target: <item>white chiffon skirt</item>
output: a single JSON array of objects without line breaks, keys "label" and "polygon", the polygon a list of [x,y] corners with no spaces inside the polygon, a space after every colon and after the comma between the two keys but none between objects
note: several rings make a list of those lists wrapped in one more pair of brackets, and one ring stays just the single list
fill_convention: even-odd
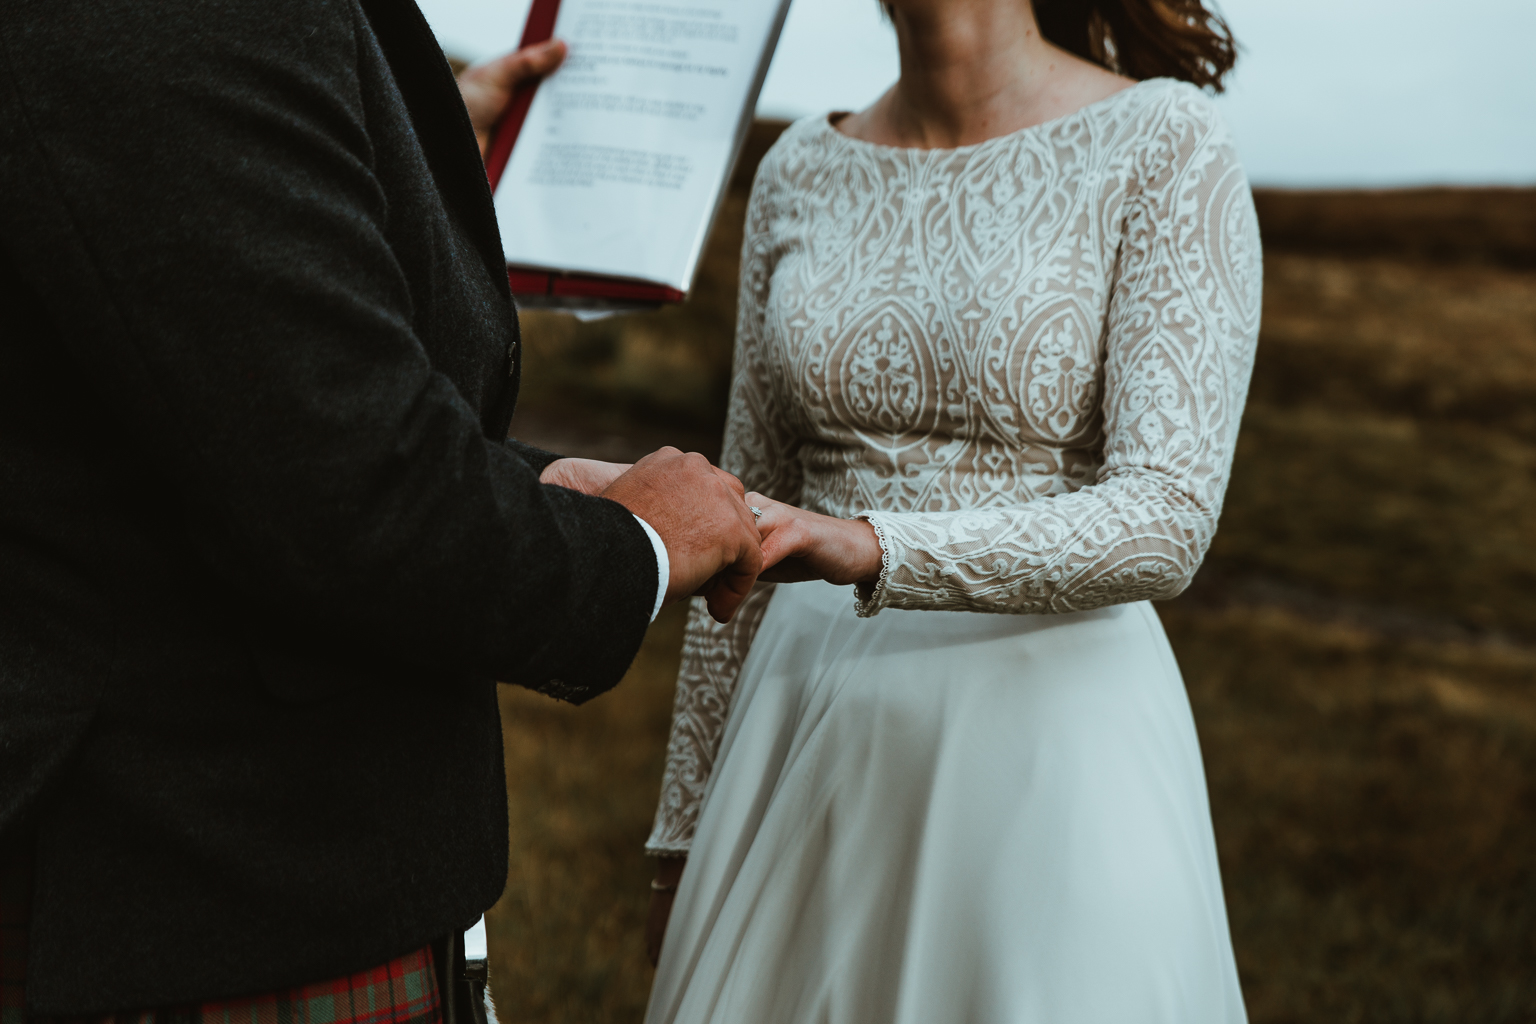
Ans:
[{"label": "white chiffon skirt", "polygon": [[1088,1024],[1236,1024],[1245,1018],[1225,912],[1198,743],[1181,677],[1157,617],[1146,602],[1066,615],[1019,616],[889,610],[865,621],[855,617],[848,589],[806,582],[777,588],[746,664],[668,928],[646,1020],[652,1024]]}]

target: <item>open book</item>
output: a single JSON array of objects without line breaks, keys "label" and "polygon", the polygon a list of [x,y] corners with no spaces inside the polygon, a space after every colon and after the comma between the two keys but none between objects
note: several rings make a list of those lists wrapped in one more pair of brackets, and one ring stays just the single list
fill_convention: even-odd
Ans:
[{"label": "open book", "polygon": [[557,35],[571,46],[565,65],[542,83],[517,95],[494,135],[486,158],[512,286],[522,305],[582,309],[627,308],[682,301],[691,287],[705,241],[755,110],[756,103],[790,0],[534,0],[523,36],[523,46]]}]

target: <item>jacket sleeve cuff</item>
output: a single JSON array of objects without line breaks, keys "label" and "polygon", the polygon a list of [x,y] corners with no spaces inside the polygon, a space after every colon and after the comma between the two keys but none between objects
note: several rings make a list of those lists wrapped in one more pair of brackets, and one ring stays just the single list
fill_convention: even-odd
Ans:
[{"label": "jacket sleeve cuff", "polygon": [[639,516],[633,516],[644,530],[651,542],[657,565],[657,589],[655,602],[651,614],[651,621],[654,622],[664,603],[670,580],[670,558],[662,538],[650,524]]},{"label": "jacket sleeve cuff", "polygon": [[651,541],[634,516],[621,504],[550,485],[544,489],[569,528],[568,536],[574,543],[565,592],[551,598],[563,606],[539,649],[519,659],[523,662],[514,673],[501,679],[571,703],[581,703],[614,687],[628,670],[650,624],[657,583],[657,565]]},{"label": "jacket sleeve cuff", "polygon": [[540,474],[552,463],[564,457],[508,437],[505,443],[507,447],[533,468],[535,472]]}]

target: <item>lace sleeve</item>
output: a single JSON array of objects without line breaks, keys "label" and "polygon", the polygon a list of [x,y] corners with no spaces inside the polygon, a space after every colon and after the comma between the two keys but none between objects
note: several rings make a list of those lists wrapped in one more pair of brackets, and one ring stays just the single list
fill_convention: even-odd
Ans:
[{"label": "lace sleeve", "polygon": [[1124,602],[1172,597],[1183,590],[1201,562],[1215,532],[1252,367],[1260,314],[1261,262],[1257,223],[1248,184],[1220,120],[1207,102],[1176,105],[1161,122],[1137,161],[1126,200],[1122,239],[1105,329],[1103,364],[1104,459],[1095,482],[1072,493],[1037,499],[1021,505],[939,513],[864,512],[885,548],[885,567],[876,585],[857,594],[860,615],[873,615],[885,607],[1017,613],[1071,612]]},{"label": "lace sleeve", "polygon": [[[659,805],[646,852],[659,856],[685,855],[691,845],[700,806],[725,726],[741,667],[771,598],[773,584],[758,584],[729,624],[715,623],[700,598],[693,601],[687,624]],[[768,154],[759,173],[749,205],[742,259],[732,384],[721,466],[741,478],[746,487],[785,502],[797,502],[802,488],[793,434],[768,388],[761,341],[775,254],[770,234],[775,178],[773,154]]]}]

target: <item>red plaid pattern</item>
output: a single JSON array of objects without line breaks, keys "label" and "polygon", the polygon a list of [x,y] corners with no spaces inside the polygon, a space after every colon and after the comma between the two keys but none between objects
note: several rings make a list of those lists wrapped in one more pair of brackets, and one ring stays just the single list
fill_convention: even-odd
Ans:
[{"label": "red plaid pattern", "polygon": [[[173,1016],[177,1024],[185,1020],[190,1024],[435,1024],[441,1017],[433,957],[430,948],[424,948],[380,967],[344,978],[258,998],[209,1003]],[[172,1017],[154,1012],[146,1014],[116,1015],[110,1024],[170,1024]]]},{"label": "red plaid pattern", "polygon": [[[441,1010],[432,951],[425,948],[373,969],[344,978],[257,997],[205,1003],[201,1005],[121,1013],[85,1018],[31,1018],[31,1024],[284,1024],[440,1024]],[[0,1024],[28,1024],[25,1003],[26,942],[31,886],[30,870],[24,860],[0,865]]]}]

